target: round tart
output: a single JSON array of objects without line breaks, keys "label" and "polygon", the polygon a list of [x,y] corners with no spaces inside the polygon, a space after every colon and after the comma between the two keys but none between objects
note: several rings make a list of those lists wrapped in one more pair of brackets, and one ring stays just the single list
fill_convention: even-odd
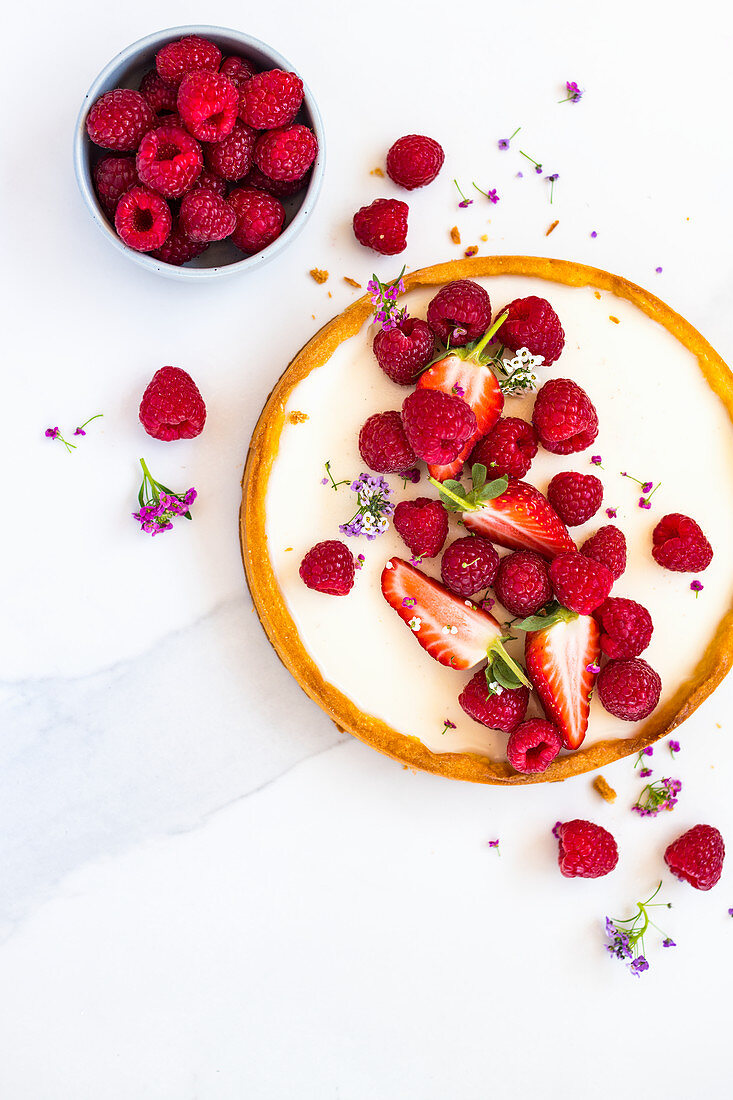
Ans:
[{"label": "round tart", "polygon": [[[552,378],[570,378],[587,391],[598,412],[600,429],[591,449],[562,457],[540,449],[526,478],[544,494],[553,475],[566,469],[597,475],[604,484],[603,508],[588,522],[570,530],[578,547],[606,522],[618,525],[627,535],[628,563],[611,594],[640,601],[651,613],[655,630],[643,657],[662,677],[662,695],[652,715],[636,723],[612,717],[593,694],[587,733],[579,749],[559,754],[543,773],[519,774],[506,760],[507,735],[478,724],[460,709],[457,698],[475,671],[458,672],[435,662],[384,600],[379,583],[386,561],[410,554],[392,526],[376,539],[347,538],[338,529],[352,518],[356,501],[350,485],[365,469],[357,444],[360,427],[371,414],[400,407],[410,389],[393,384],[380,369],[371,348],[373,304],[366,295],[321,329],[293,360],[275,387],[255,427],[244,472],[240,532],[246,576],[257,613],[276,652],[307,693],[340,728],[405,764],[452,778],[502,784],[561,780],[635,753],[680,725],[718,685],[733,661],[733,375],[717,353],[691,325],[653,295],[618,276],[590,267],[554,259],[504,256],[449,262],[406,275],[401,302],[413,317],[422,317],[440,285],[470,277],[489,291],[494,318],[513,299],[535,295],[548,299],[565,328],[565,348],[555,364],[537,367],[538,385]],[[716,551],[698,593],[689,587],[694,575],[664,570],[651,558],[652,530],[664,514],[690,514],[701,526]],[[339,538],[365,559],[348,596],[332,597],[306,588],[299,576],[300,561],[314,543]],[[437,495],[423,465],[418,485],[388,474],[393,501]],[[506,397],[503,415],[530,419],[535,394]],[[630,477],[658,485],[649,508],[640,508],[640,488]],[[439,556],[419,565],[429,575],[440,578]],[[452,515],[448,541],[467,534]],[[543,715],[535,697],[527,717]],[[506,646],[515,657],[521,655],[521,641]]]}]

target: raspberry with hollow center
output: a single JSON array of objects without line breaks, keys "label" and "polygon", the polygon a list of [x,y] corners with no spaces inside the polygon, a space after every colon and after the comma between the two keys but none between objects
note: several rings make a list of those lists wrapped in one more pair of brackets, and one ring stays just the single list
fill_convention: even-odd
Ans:
[{"label": "raspberry with hollow center", "polygon": [[422,135],[411,134],[403,136],[393,143],[387,154],[386,162],[387,174],[395,183],[409,190],[425,186],[436,178],[444,162],[444,152],[440,144],[432,138]]},{"label": "raspberry with hollow center", "polygon": [[106,149],[118,152],[136,152],[142,138],[153,126],[155,119],[154,113],[148,102],[140,92],[129,89],[114,89],[102,95],[92,106],[86,120],[87,133],[92,142]]},{"label": "raspberry with hollow center", "polygon": [[415,391],[406,398],[402,407],[402,418],[407,437],[415,454],[429,463],[447,465],[455,459],[464,445],[476,432],[477,423],[475,414],[468,404],[460,398],[436,389],[421,388]]},{"label": "raspberry with hollow center", "polygon": [[715,886],[721,877],[725,855],[725,844],[721,834],[717,828],[704,824],[698,824],[684,833],[667,847],[664,858],[672,874],[699,890],[706,891]]},{"label": "raspberry with hollow center", "polygon": [[252,166],[255,138],[254,131],[237,120],[231,133],[218,142],[206,145],[204,155],[206,164],[211,171],[228,181],[239,181],[249,173]]},{"label": "raspberry with hollow center", "polygon": [[233,208],[222,198],[214,192],[203,189],[197,189],[184,196],[180,211],[180,218],[183,229],[192,241],[207,242],[222,240],[231,235],[236,227],[237,219]]},{"label": "raspberry with hollow center", "polygon": [[526,475],[538,450],[538,441],[536,433],[532,425],[518,417],[505,417],[498,420],[489,433],[477,442],[469,460],[469,466],[478,463],[485,465],[491,477],[510,476],[520,479]]},{"label": "raspberry with hollow center", "polygon": [[163,81],[178,87],[187,74],[199,70],[217,71],[221,61],[221,52],[215,44],[208,40],[195,35],[189,35],[163,46],[156,55],[156,69]]},{"label": "raspberry with hollow center", "polygon": [[613,525],[604,525],[596,533],[584,542],[580,549],[581,553],[607,566],[616,580],[625,572],[627,555],[626,539],[622,531]]},{"label": "raspberry with hollow center", "polygon": [[650,613],[644,606],[630,599],[613,597],[606,600],[593,614],[601,628],[600,643],[601,650],[612,659],[622,659],[638,657],[650,644],[653,631],[653,625]]},{"label": "raspberry with hollow center", "polygon": [[246,82],[254,75],[255,71],[253,67],[246,59],[236,55],[232,55],[225,58],[222,62],[219,71],[229,79],[237,88],[240,92]]},{"label": "raspberry with hollow center", "polygon": [[195,438],[202,432],[206,418],[206,408],[201,394],[191,376],[180,368],[165,366],[156,372],[144,392],[139,409],[139,418],[146,432],[154,438],[164,441]]},{"label": "raspberry with hollow center", "polygon": [[499,556],[493,545],[489,540],[477,535],[459,538],[449,545],[442,556],[441,565],[441,576],[445,585],[459,595],[466,597],[471,596],[493,584],[499,565]]},{"label": "raspberry with hollow center", "polygon": [[535,552],[527,550],[520,550],[504,556],[501,560],[494,583],[494,591],[500,603],[511,615],[524,618],[537,613],[552,597],[552,588],[549,580],[547,562]]},{"label": "raspberry with hollow center", "polygon": [[565,524],[569,527],[581,525],[591,519],[601,506],[603,495],[603,484],[595,475],[578,473],[573,471],[566,471],[556,474],[550,481],[547,493],[548,500]]},{"label": "raspberry with hollow center", "polygon": [[713,556],[712,546],[697,523],[689,517],[678,513],[673,513],[664,516],[654,528],[652,539],[652,555],[657,564],[668,570],[682,572],[703,572],[709,565]]},{"label": "raspberry with hollow center", "polygon": [[257,140],[254,155],[255,163],[265,175],[276,181],[292,181],[300,179],[312,165],[318,151],[318,143],[314,134],[306,125],[294,124],[288,127],[262,132]]},{"label": "raspberry with hollow center", "polygon": [[189,132],[200,141],[218,142],[232,132],[237,118],[239,97],[237,89],[227,77],[220,73],[204,71],[195,71],[184,77],[179,87],[177,101],[178,111]]},{"label": "raspberry with hollow center", "polygon": [[274,180],[264,174],[254,163],[244,182],[245,186],[252,187],[266,192],[279,198],[289,197],[296,194],[306,186],[310,179],[310,172],[306,172],[303,176],[295,180]]},{"label": "raspberry with hollow center", "polygon": [[611,660],[603,667],[596,681],[596,686],[599,698],[604,708],[615,717],[625,721],[638,721],[650,715],[656,707],[661,693],[661,680],[657,672],[641,657],[629,659]]},{"label": "raspberry with hollow center", "polygon": [[172,222],[171,212],[164,198],[155,192],[141,186],[131,188],[119,201],[115,214],[115,227],[119,236],[128,247],[138,251],[147,252],[161,248],[170,233]]},{"label": "raspberry with hollow center", "polygon": [[353,586],[355,574],[355,563],[352,553],[344,543],[337,540],[327,540],[318,543],[307,552],[302,561],[299,570],[300,577],[309,588],[329,595],[347,595]]},{"label": "raspberry with hollow center", "polygon": [[238,248],[248,254],[257,253],[273,242],[282,232],[285,216],[285,209],[277,198],[254,189],[240,187],[231,192],[227,200],[235,212],[237,224],[231,239]]},{"label": "raspberry with hollow center", "polygon": [[430,302],[427,311],[427,323],[438,338],[445,344],[454,347],[462,347],[482,336],[491,323],[491,307],[489,295],[483,287],[471,280],[463,279],[454,281],[442,287]]},{"label": "raspberry with hollow center", "polygon": [[426,322],[412,317],[406,317],[398,322],[394,328],[381,330],[374,336],[373,351],[381,368],[392,381],[400,385],[413,385],[419,374],[427,365],[433,356],[434,348],[434,337]]},{"label": "raspberry with hollow center", "polygon": [[360,244],[384,255],[395,255],[405,250],[407,239],[409,206],[405,203],[394,199],[378,198],[370,204],[359,209],[353,216],[353,231]]},{"label": "raspberry with hollow center", "polygon": [[575,453],[589,447],[598,433],[598,419],[596,411],[586,392],[570,379],[559,378],[550,380],[543,385],[537,394],[532,419],[542,445],[553,453],[560,454]]},{"label": "raspberry with hollow center", "polygon": [[609,831],[594,823],[578,818],[565,823],[558,823],[553,831],[559,842],[558,862],[562,874],[567,877],[598,878],[610,873],[618,864],[618,849],[615,839]]},{"label": "raspberry with hollow center", "polygon": [[606,566],[575,551],[560,554],[550,563],[548,572],[553,591],[559,602],[569,610],[584,615],[589,615],[601,605],[608,596],[613,584],[613,576]]},{"label": "raspberry with hollow center", "polygon": [[176,112],[177,106],[177,91],[176,86],[163,80],[154,68],[143,76],[140,86],[140,91],[155,113],[158,114],[164,111]]},{"label": "raspberry with hollow center", "polygon": [[110,219],[113,219],[118,202],[122,195],[132,187],[141,184],[135,166],[135,159],[129,156],[115,157],[110,156],[104,158],[95,165],[94,172],[95,189],[101,204]]},{"label": "raspberry with hollow center", "polygon": [[396,506],[393,517],[393,526],[416,558],[433,557],[439,553],[442,548],[448,533],[448,515],[440,501],[425,497],[419,497],[413,500],[400,501]]},{"label": "raspberry with hollow center", "polygon": [[199,143],[181,128],[164,124],[145,135],[140,145],[136,160],[137,172],[143,184],[168,197],[179,197],[189,189],[198,177],[203,167],[203,155]]},{"label": "raspberry with hollow center", "polygon": [[547,300],[534,296],[516,299],[503,309],[499,313],[509,312],[509,316],[496,333],[496,340],[515,352],[525,346],[533,355],[542,355],[545,365],[550,365],[558,359],[563,349],[565,340],[563,328],[555,311]]},{"label": "raspberry with hollow center", "polygon": [[520,723],[510,735],[507,745],[507,758],[511,766],[517,771],[523,774],[531,774],[545,771],[558,754],[562,746],[562,735],[557,726],[547,720],[536,718]]},{"label": "raspberry with hollow center", "polygon": [[476,721],[490,728],[510,733],[521,723],[525,716],[529,700],[529,690],[524,686],[514,689],[505,689],[496,695],[489,692],[485,671],[482,669],[474,674],[461,693],[458,701],[464,712]]},{"label": "raspberry with hollow center", "polygon": [[407,437],[400,414],[396,411],[387,411],[370,416],[360,430],[358,444],[360,455],[368,467],[376,473],[403,473],[415,466],[417,459]]},{"label": "raspberry with hollow center", "polygon": [[296,74],[279,69],[271,69],[254,75],[244,85],[240,92],[239,116],[249,126],[257,130],[264,130],[287,126],[294,121],[303,100],[303,82]]},{"label": "raspberry with hollow center", "polygon": [[204,252],[207,248],[207,244],[192,241],[187,235],[178,219],[174,219],[170,233],[162,246],[151,253],[154,258],[174,266],[181,266]]}]

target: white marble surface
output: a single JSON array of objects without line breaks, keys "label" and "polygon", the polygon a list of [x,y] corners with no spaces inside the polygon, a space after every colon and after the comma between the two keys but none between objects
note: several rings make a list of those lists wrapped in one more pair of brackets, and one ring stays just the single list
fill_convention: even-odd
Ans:
[{"label": "white marble surface", "polygon": [[[253,12],[228,0],[209,6],[161,0],[103,11],[86,0],[62,7],[45,2],[6,14],[5,129],[3,304],[6,308],[3,448],[6,485],[1,587],[0,686],[0,1095],[9,1100],[238,1100],[242,1098],[482,1098],[622,1096],[663,1087],[667,1097],[730,1096],[727,1001],[733,939],[731,871],[711,894],[699,894],[660,871],[667,841],[700,819],[719,825],[732,844],[730,717],[733,685],[725,684],[680,732],[683,751],[672,769],[686,784],[675,814],[644,822],[627,810],[640,784],[627,761],[606,770],[620,800],[610,808],[593,796],[586,776],[561,786],[506,791],[464,786],[410,773],[336,732],[281,668],[260,631],[244,588],[237,537],[238,483],[249,434],[274,378],[313,330],[354,296],[341,279],[396,270],[355,245],[348,226],[354,208],[393,188],[369,174],[396,135],[431,132],[446,146],[446,167],[432,188],[412,195],[408,263],[415,267],[458,254],[447,233],[457,223],[468,245],[487,231],[486,251],[559,255],[618,271],[658,293],[699,327],[727,359],[733,358],[729,111],[732,15],[711,2],[689,8],[621,1],[603,13],[583,2],[442,5],[433,0],[390,7],[278,0]],[[310,224],[284,256],[256,276],[200,289],[159,280],[122,261],[93,227],[76,192],[70,157],[71,130],[85,86],[116,50],[153,29],[202,19],[247,30],[274,44],[301,69],[321,104],[329,141],[325,191]],[[168,445],[149,440],[135,421],[140,391],[164,362],[190,370],[205,394],[210,418],[200,440]],[[601,950],[601,919],[625,913],[660,877],[673,908],[664,921],[679,948],[649,947],[653,968],[637,982]],[[588,816],[613,828],[623,855],[618,871],[600,882],[566,881],[558,874],[550,828],[557,817]],[[140,453],[163,481],[200,491],[194,522],[152,542],[131,521]],[[544,184],[494,142],[522,124],[522,147],[561,176],[550,208]],[[457,210],[451,177],[499,188],[500,204]],[[68,428],[103,411],[73,456],[42,436],[49,424]],[[565,78],[588,90],[580,105],[557,105]],[[313,265],[330,269],[330,282],[318,287],[306,274]],[[486,842],[501,836],[500,857]]]}]

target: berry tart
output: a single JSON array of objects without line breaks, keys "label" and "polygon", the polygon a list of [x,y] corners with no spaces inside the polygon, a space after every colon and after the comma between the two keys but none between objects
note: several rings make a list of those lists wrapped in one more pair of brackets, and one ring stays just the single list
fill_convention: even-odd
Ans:
[{"label": "berry tart", "polygon": [[561,780],[637,752],[682,723],[719,683],[733,662],[733,374],[701,335],[660,300],[619,276],[563,260],[506,256],[453,261],[381,283],[318,332],[291,363],[275,387],[255,428],[244,472],[240,530],[246,577],[262,625],[285,666],[339,727],[405,764],[454,778],[500,784]]}]

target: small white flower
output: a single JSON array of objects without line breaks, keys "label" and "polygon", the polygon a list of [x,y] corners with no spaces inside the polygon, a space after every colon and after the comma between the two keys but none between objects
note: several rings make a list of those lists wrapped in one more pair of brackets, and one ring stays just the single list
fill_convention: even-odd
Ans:
[{"label": "small white flower", "polygon": [[408,625],[414,632],[418,632],[422,624],[422,621],[420,617],[415,616],[410,620],[408,621]]},{"label": "small white flower", "polygon": [[487,685],[490,692],[496,695],[501,695],[505,689],[496,681],[492,681]]}]

